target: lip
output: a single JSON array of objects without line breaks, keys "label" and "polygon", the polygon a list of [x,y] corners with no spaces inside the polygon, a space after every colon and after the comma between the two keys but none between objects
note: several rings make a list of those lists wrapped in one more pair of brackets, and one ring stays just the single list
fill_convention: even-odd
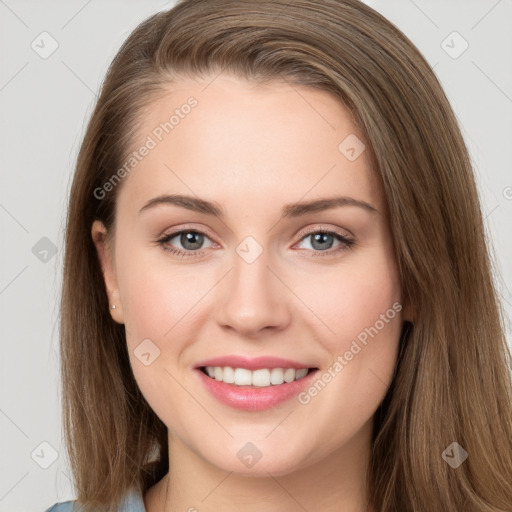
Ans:
[{"label": "lip", "polygon": [[[218,381],[205,374],[200,368],[196,368],[194,371],[202,382],[206,389],[215,399],[228,406],[240,410],[257,412],[275,407],[293,398],[310,385],[318,372],[318,369],[311,371],[304,377],[295,381],[278,385],[272,385],[267,387],[239,386]],[[217,364],[213,365],[208,364],[207,366],[223,366]]]},{"label": "lip", "polygon": [[195,368],[197,369],[208,366],[213,366],[239,368],[243,368],[251,370],[281,368],[292,368],[296,369],[307,368],[314,368],[314,365],[276,357],[268,356],[262,356],[254,358],[248,358],[241,356],[230,355],[232,356],[227,356],[219,357],[203,361],[196,365]]}]

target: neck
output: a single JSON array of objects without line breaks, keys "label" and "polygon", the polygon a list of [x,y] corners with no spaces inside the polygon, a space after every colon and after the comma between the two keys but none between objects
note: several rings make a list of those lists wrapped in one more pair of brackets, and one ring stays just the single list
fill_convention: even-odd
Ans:
[{"label": "neck", "polygon": [[355,512],[372,512],[367,505],[366,472],[370,456],[371,424],[367,426],[337,451],[332,451],[327,457],[285,475],[275,475],[268,471],[263,472],[268,476],[253,477],[222,470],[200,457],[174,436],[169,435],[170,472],[161,481],[149,490],[144,499],[147,512],[172,512],[181,511],[196,512],[233,511],[260,512],[263,504],[267,512],[295,512],[299,510],[311,510]]}]

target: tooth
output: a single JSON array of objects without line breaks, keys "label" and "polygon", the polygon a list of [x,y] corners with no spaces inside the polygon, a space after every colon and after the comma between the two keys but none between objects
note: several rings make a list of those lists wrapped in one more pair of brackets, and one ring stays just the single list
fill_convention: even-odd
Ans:
[{"label": "tooth", "polygon": [[260,369],[252,372],[252,383],[254,386],[261,387],[265,387],[270,385],[270,371],[267,369]]},{"label": "tooth", "polygon": [[223,370],[223,379],[222,379],[225,383],[229,383],[231,384],[235,382],[234,373],[234,369],[230,367],[224,367]]},{"label": "tooth", "polygon": [[308,374],[308,368],[295,369],[291,368],[286,369],[280,368],[264,369],[260,369],[252,371],[244,368],[218,367],[206,366],[205,371],[210,377],[218,381],[241,386],[246,386],[267,387],[271,385],[282,385],[284,382],[289,383],[302,378]]},{"label": "tooth", "polygon": [[308,372],[308,369],[306,368],[302,368],[297,370],[296,369],[295,380],[297,380],[306,376]]},{"label": "tooth", "polygon": [[284,371],[284,381],[288,383],[293,382],[295,379],[295,369],[291,368],[289,368]]},{"label": "tooth", "polygon": [[284,380],[284,370],[280,368],[273,368],[270,373],[270,380],[271,384],[276,385],[278,385],[283,384]]},{"label": "tooth", "polygon": [[246,369],[242,368],[236,368],[234,372],[234,383],[237,385],[252,385],[252,374],[251,370]]}]

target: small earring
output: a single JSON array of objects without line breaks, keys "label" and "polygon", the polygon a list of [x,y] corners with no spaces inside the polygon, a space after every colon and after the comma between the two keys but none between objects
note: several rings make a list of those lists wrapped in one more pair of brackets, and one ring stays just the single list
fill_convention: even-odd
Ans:
[{"label": "small earring", "polygon": [[116,305],[114,305],[116,304],[112,305],[110,309],[115,310],[116,309]]}]

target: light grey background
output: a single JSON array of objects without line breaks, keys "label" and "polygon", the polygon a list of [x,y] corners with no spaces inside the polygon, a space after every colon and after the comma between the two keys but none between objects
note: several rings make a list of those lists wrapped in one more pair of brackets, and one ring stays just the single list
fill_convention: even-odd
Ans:
[{"label": "light grey background", "polygon": [[[98,0],[44,1],[0,0],[0,68],[1,156],[0,223],[1,229],[0,276],[1,339],[0,380],[0,512],[42,511],[55,502],[74,498],[69,479],[69,468],[61,436],[58,330],[57,326],[64,219],[67,193],[78,148],[100,84],[108,65],[121,44],[135,26],[152,13],[170,7],[174,2],[122,0]],[[512,0],[366,0],[369,4],[397,25],[419,48],[434,68],[444,87],[458,117],[475,166],[489,235],[495,248],[499,287],[509,319],[512,312],[510,288],[503,283],[512,283],[512,170],[512,30]],[[52,49],[53,39],[59,46],[47,59],[39,56]],[[40,467],[51,463],[53,454],[57,459],[46,469]],[[459,57],[465,40],[469,46]]]}]

